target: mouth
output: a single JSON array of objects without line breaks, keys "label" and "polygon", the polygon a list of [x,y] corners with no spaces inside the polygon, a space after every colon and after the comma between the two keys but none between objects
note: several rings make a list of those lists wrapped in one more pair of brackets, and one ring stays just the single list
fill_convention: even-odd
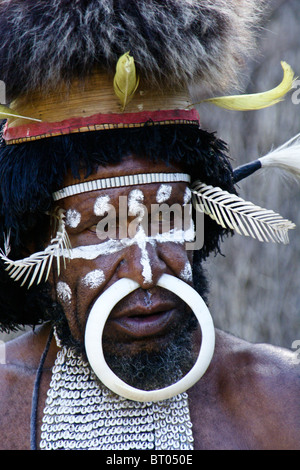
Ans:
[{"label": "mouth", "polygon": [[117,314],[108,319],[108,323],[114,328],[115,333],[127,336],[136,339],[141,339],[153,336],[159,336],[165,334],[169,329],[175,318],[176,314],[175,304],[172,303],[155,306],[151,308],[139,305],[135,307],[131,306],[129,310],[124,311]]}]

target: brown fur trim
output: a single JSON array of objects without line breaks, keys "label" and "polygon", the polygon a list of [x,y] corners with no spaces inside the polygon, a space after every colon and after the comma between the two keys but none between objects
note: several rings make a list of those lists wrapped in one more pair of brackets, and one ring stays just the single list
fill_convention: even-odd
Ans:
[{"label": "brown fur trim", "polygon": [[62,80],[69,81],[74,77],[82,77],[96,67],[114,72],[116,62],[120,55],[128,51],[134,56],[140,74],[153,83],[172,86],[179,83],[185,86],[193,82],[201,82],[204,86],[211,85],[219,91],[234,82],[244,58],[253,47],[252,37],[263,0],[52,0],[3,0],[0,5],[0,28],[2,40],[0,46],[0,79],[6,83],[9,99],[36,88],[56,88]]}]

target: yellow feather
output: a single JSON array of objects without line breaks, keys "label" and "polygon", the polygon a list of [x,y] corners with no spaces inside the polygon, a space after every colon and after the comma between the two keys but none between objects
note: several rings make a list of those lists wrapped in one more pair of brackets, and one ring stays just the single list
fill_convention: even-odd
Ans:
[{"label": "yellow feather", "polygon": [[220,107],[230,110],[245,111],[262,109],[274,105],[283,99],[286,94],[292,89],[294,80],[294,73],[291,67],[286,62],[282,61],[281,63],[284,73],[282,82],[276,87],[268,91],[259,93],[242,95],[224,96],[203,100],[203,102],[209,102]]},{"label": "yellow feather", "polygon": [[4,116],[1,118],[4,119],[11,117],[26,119],[34,121],[41,122],[41,121],[42,120],[29,117],[16,114],[17,113],[13,111],[8,107],[4,105],[0,105],[0,116]]},{"label": "yellow feather", "polygon": [[117,96],[120,100],[122,107],[123,112],[126,106],[130,102],[134,95],[136,91],[139,84],[139,77],[136,76],[136,70],[134,60],[129,54],[129,51],[120,57],[117,63],[116,68],[116,73],[114,79],[114,91]]}]

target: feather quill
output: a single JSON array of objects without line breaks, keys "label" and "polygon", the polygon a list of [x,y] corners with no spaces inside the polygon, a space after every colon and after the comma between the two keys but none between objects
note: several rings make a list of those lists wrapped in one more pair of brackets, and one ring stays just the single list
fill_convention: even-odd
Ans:
[{"label": "feather quill", "polygon": [[234,230],[238,233],[245,236],[250,236],[257,239],[262,242],[269,241],[287,244],[289,242],[288,237],[288,230],[295,228],[295,224],[283,218],[278,214],[272,211],[260,207],[220,188],[209,185],[196,181],[192,186],[193,204],[196,210],[203,212],[209,216],[224,228]]},{"label": "feather quill", "polygon": [[68,235],[65,228],[64,216],[64,212],[61,208],[55,217],[58,217],[58,222],[56,235],[50,242],[49,246],[43,251],[35,253],[30,256],[23,259],[14,261],[8,258],[10,251],[9,236],[4,238],[4,252],[0,249],[0,259],[7,265],[6,270],[11,278],[16,281],[22,280],[21,286],[23,286],[29,279],[28,288],[30,288],[36,280],[36,284],[40,283],[45,273],[44,281],[46,282],[49,276],[54,256],[57,260],[57,264],[58,276],[60,273],[60,256],[63,256],[64,262],[65,264],[65,258],[63,254],[65,249],[69,252],[71,248],[71,246]]},{"label": "feather quill", "polygon": [[230,110],[245,111],[262,109],[274,105],[280,101],[282,101],[285,95],[293,88],[293,84],[295,79],[293,70],[287,62],[282,61],[281,64],[284,74],[281,83],[276,87],[265,92],[250,94],[240,95],[224,96],[206,99],[201,101],[211,103],[222,108]]},{"label": "feather quill", "polygon": [[20,118],[34,121],[41,122],[41,120],[39,119],[34,118],[26,116],[20,115],[15,112],[8,107],[4,105],[0,105],[0,117],[1,115],[3,120],[4,119],[11,117]]},{"label": "feather quill", "polygon": [[262,168],[267,168],[271,167],[280,168],[284,170],[295,177],[300,181],[300,134],[298,134],[278,148],[270,152],[266,155],[258,159],[260,162]]},{"label": "feather quill", "polygon": [[133,57],[129,55],[129,51],[120,57],[117,63],[116,68],[116,72],[113,84],[115,93],[121,102],[122,110],[123,111],[128,103],[130,102],[134,95],[138,87],[139,83],[139,77],[137,77],[135,65]]},{"label": "feather quill", "polygon": [[233,172],[233,178],[235,183],[236,183],[256,172],[257,170],[266,169],[273,167],[284,171],[286,175],[292,176],[296,181],[300,181],[300,133],[276,149],[271,151],[266,155],[244,165],[235,168]]}]

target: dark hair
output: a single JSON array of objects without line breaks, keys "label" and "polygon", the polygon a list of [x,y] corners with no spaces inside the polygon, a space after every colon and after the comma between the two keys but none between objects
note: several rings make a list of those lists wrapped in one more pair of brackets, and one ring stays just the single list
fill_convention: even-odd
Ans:
[{"label": "dark hair", "polygon": [[[193,180],[198,179],[205,183],[220,187],[230,192],[235,192],[233,184],[232,171],[227,152],[226,144],[217,138],[214,133],[209,133],[200,129],[195,125],[154,125],[150,122],[139,128],[119,129],[59,136],[16,145],[3,145],[0,149],[0,236],[1,248],[4,244],[4,236],[10,229],[11,237],[11,247],[10,258],[15,259],[23,258],[29,241],[34,240],[37,249],[42,249],[49,229],[49,217],[45,214],[51,209],[53,202],[52,193],[61,188],[66,174],[70,171],[75,179],[79,177],[79,172],[84,169],[86,176],[94,172],[99,164],[117,163],[130,154],[141,156],[150,160],[181,163],[183,170],[191,174]],[[49,294],[50,290],[47,283],[27,289],[9,278],[2,263],[0,269],[0,329],[7,331],[25,325],[35,325],[48,319],[54,304]],[[212,252],[218,252],[221,238],[229,232],[208,218],[205,222],[205,239],[203,248],[195,255],[195,262],[200,263]]]}]

